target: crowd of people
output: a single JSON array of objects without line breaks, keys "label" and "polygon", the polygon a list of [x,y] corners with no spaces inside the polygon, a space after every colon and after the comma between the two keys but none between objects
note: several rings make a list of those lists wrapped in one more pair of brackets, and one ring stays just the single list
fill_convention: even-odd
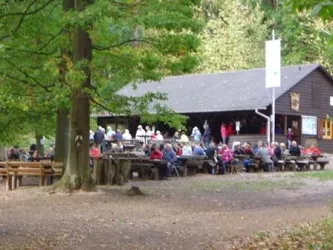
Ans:
[{"label": "crowd of people", "polygon": [[35,144],[31,144],[28,150],[18,147],[20,146],[15,146],[8,150],[7,153],[7,158],[10,160],[17,160],[21,161],[28,162],[41,157],[44,157],[50,158],[52,160],[54,157],[54,147],[52,144],[49,148],[45,153],[43,156],[40,155],[37,150],[37,145]]},{"label": "crowd of people", "polygon": [[[226,124],[222,124],[221,129],[225,137],[221,136],[221,141],[218,145],[211,141],[210,130],[207,125],[204,127],[205,131],[202,136],[198,128],[194,127],[190,136],[187,136],[184,131],[177,131],[172,138],[171,143],[165,142],[163,137],[159,131],[153,132],[148,125],[144,131],[143,126],[139,125],[134,139],[141,141],[141,145],[137,150],[154,160],[168,160],[168,166],[165,177],[170,178],[173,170],[179,163],[178,157],[183,156],[205,156],[212,162],[211,173],[223,174],[227,172],[229,164],[239,164],[235,159],[239,155],[249,156],[242,160],[243,171],[249,172],[254,156],[259,157],[264,166],[264,171],[275,171],[275,167],[278,161],[282,159],[287,155],[293,156],[310,155],[317,158],[320,154],[320,150],[313,145],[307,148],[298,145],[296,141],[290,141],[290,136],[288,133],[286,143],[279,143],[275,142],[271,144],[259,141],[257,145],[251,145],[251,143],[247,142],[229,147],[227,143],[228,139],[228,133]],[[127,129],[122,135],[120,130],[113,132],[109,126],[105,134],[103,128],[99,128],[95,133],[91,133],[91,138],[96,142],[92,144],[90,155],[98,155],[103,146],[100,150],[97,145],[102,145],[103,139],[114,140],[112,147],[112,152],[122,152],[124,148],[123,142],[130,138],[132,139]],[[95,140],[100,138],[100,142]]]}]

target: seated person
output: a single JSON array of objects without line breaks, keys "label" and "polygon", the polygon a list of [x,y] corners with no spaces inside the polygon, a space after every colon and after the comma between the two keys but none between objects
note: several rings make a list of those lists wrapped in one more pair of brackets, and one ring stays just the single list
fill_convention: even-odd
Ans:
[{"label": "seated person", "polygon": [[99,157],[99,151],[94,142],[89,143],[90,146],[89,151],[89,167],[91,168],[95,167],[94,166],[93,158],[95,158]]},{"label": "seated person", "polygon": [[264,165],[264,170],[270,172],[274,171],[273,170],[273,162],[270,158],[269,151],[267,147],[266,148],[262,141],[259,141],[258,144],[258,150],[256,154],[258,156],[260,156],[261,161]]},{"label": "seated person", "polygon": [[204,156],[205,154],[205,153],[204,149],[200,146],[194,143],[195,144],[192,144],[193,151],[193,155],[196,156]]},{"label": "seated person", "polygon": [[297,156],[298,158],[301,154],[301,151],[299,147],[298,146],[296,141],[292,141],[291,146],[289,150],[289,154],[292,156]]},{"label": "seated person", "polygon": [[192,156],[192,148],[189,142],[186,142],[184,146],[182,148],[182,156]]},{"label": "seated person", "polygon": [[242,149],[240,144],[236,144],[238,145],[235,145],[235,148],[233,154],[236,155],[243,155],[244,154],[244,150]]},{"label": "seated person", "polygon": [[210,163],[209,163],[211,168],[210,171],[211,174],[215,174],[215,169],[217,162],[216,156],[217,150],[215,143],[211,142],[208,146],[208,147],[205,151],[205,153],[207,157],[210,161]]},{"label": "seated person", "polygon": [[252,164],[252,159],[250,158],[254,156],[254,155],[251,149],[251,146],[247,143],[246,142],[243,146],[244,150],[243,148],[244,153],[242,154],[249,156],[249,158],[245,158],[243,161],[243,165],[245,169],[246,172],[249,172],[250,165]]},{"label": "seated person", "polygon": [[233,158],[232,152],[228,147],[226,144],[223,144],[220,150],[218,151],[219,161],[217,164],[219,167],[219,173],[221,174],[225,174],[226,170],[226,164],[230,163]]},{"label": "seated person", "polygon": [[171,176],[172,171],[178,159],[177,158],[176,154],[172,149],[172,148],[171,144],[166,144],[164,148],[163,153],[162,159],[168,161],[167,167],[165,173],[166,180],[167,178],[168,180]]},{"label": "seated person", "polygon": [[147,143],[144,147],[144,152],[146,156],[150,156],[151,154],[151,149],[152,145],[149,143]]},{"label": "seated person", "polygon": [[321,153],[319,149],[312,144],[311,146],[310,144],[310,147],[304,150],[304,154],[306,154],[317,157],[320,156]]},{"label": "seated person", "polygon": [[156,145],[153,145],[151,148],[150,159],[153,160],[162,160],[163,153],[162,155],[162,153]]},{"label": "seated person", "polygon": [[98,148],[97,148],[95,143],[90,143],[89,156],[92,157],[99,157],[99,152]]},{"label": "seated person", "polygon": [[112,151],[116,153],[122,153],[124,149],[123,145],[121,141],[116,141],[116,143],[112,144]]},{"label": "seated person", "polygon": [[175,152],[177,156],[181,156],[182,154],[182,148],[180,144],[175,144],[174,148],[175,146]]}]

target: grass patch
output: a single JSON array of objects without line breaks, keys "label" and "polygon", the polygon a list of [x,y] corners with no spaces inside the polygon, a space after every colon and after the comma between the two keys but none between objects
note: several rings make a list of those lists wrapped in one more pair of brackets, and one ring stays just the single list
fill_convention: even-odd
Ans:
[{"label": "grass patch", "polygon": [[276,181],[264,180],[258,180],[256,181],[238,181],[234,182],[230,181],[199,181],[191,184],[189,188],[196,190],[205,190],[207,191],[224,189],[249,190],[252,190],[257,191],[269,189],[284,188],[284,189],[289,188],[298,188],[304,185],[304,183],[302,182],[290,180],[280,180]]},{"label": "grass patch", "polygon": [[252,241],[247,245],[240,249],[250,250],[273,249],[281,249],[290,250],[309,249],[314,249],[329,250],[333,249],[333,217],[332,217],[320,222],[305,225],[285,232],[277,237],[271,237],[265,234],[255,235]]},{"label": "grass patch", "polygon": [[296,173],[293,175],[291,175],[291,177],[302,178],[315,178],[320,180],[321,181],[328,181],[333,180],[333,171],[318,171],[316,172],[302,172]]}]

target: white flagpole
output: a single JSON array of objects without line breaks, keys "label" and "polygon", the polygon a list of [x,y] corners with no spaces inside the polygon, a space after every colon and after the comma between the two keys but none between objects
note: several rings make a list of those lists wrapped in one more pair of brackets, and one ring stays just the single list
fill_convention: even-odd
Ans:
[{"label": "white flagpole", "polygon": [[[274,144],[275,140],[275,87],[273,87],[272,90],[272,118],[271,116],[272,126],[271,130],[272,132],[272,141]],[[272,40],[275,40],[275,31],[273,28],[272,33]]]}]

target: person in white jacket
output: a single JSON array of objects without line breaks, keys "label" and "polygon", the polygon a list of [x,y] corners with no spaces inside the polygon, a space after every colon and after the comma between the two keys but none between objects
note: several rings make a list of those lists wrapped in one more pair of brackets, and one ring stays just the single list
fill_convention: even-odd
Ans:
[{"label": "person in white jacket", "polygon": [[125,129],[124,134],[123,132],[122,139],[125,140],[132,140],[132,135],[130,134],[128,129]]},{"label": "person in white jacket", "polygon": [[161,141],[165,140],[164,139],[163,136],[159,130],[157,130],[156,133],[156,140]]},{"label": "person in white jacket", "polygon": [[140,141],[144,143],[145,141],[146,133],[144,129],[143,129],[141,125],[139,125],[136,133],[135,139]]}]

